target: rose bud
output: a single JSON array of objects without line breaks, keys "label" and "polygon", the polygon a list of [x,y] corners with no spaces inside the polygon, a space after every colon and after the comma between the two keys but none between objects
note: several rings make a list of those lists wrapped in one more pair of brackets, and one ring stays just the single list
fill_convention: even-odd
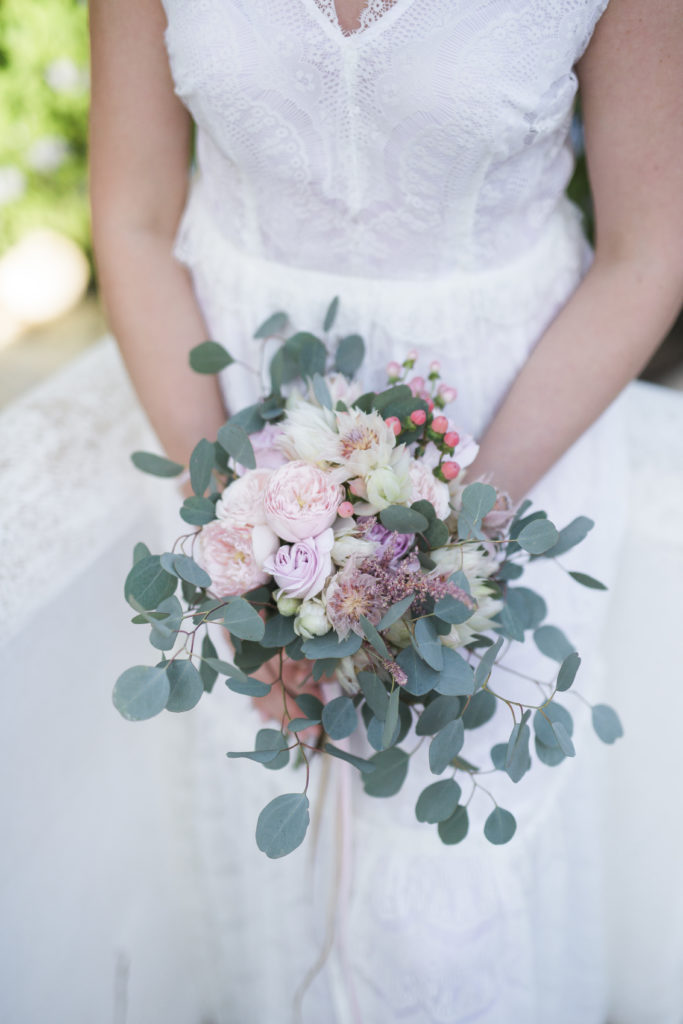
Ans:
[{"label": "rose bud", "polygon": [[426,421],[426,412],[422,409],[415,409],[410,415],[410,419],[415,426],[422,426]]},{"label": "rose bud", "polygon": [[394,383],[400,379],[402,369],[399,363],[392,361],[387,364],[386,371],[389,382]]},{"label": "rose bud", "polygon": [[416,376],[407,382],[414,396],[424,389],[425,385],[425,381],[423,377]]},{"label": "rose bud", "polygon": [[434,418],[431,424],[431,429],[437,434],[445,434],[448,429],[448,421],[445,416],[439,415]]},{"label": "rose bud", "polygon": [[444,436],[443,441],[446,446],[454,449],[459,443],[460,439],[459,434],[455,431],[448,431]]},{"label": "rose bud", "polygon": [[433,360],[430,365],[430,374],[439,375],[441,367],[439,360]]},{"label": "rose bud", "polygon": [[445,384],[441,384],[438,388],[438,393],[444,404],[448,404],[456,399],[457,393],[456,389]]},{"label": "rose bud", "polygon": [[412,369],[417,359],[418,355],[417,350],[413,349],[408,352],[403,361],[403,366],[408,369]]}]

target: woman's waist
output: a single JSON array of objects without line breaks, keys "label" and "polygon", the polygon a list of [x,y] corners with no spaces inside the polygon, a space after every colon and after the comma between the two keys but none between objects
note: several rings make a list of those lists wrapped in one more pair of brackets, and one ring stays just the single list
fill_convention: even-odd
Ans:
[{"label": "woman's waist", "polygon": [[[533,241],[522,243],[516,256],[501,263],[495,253],[471,266],[464,259],[453,265],[443,264],[428,272],[424,270],[419,254],[415,254],[414,273],[405,273],[405,253],[396,254],[396,259],[386,258],[360,271],[353,251],[341,248],[331,269],[323,238],[312,244],[310,235],[318,236],[312,229],[299,250],[286,254],[264,251],[264,246],[245,246],[230,238],[215,219],[199,184],[193,190],[179,228],[174,253],[192,269],[215,281],[217,275],[227,284],[247,280],[258,288],[271,287],[289,294],[335,294],[341,290],[349,297],[389,296],[408,303],[411,298],[418,303],[445,298],[468,302],[483,298],[485,303],[495,302],[496,296],[507,301],[521,300],[530,290],[543,292],[557,277],[578,279],[590,261],[590,250],[583,234],[578,210],[565,198],[557,205]],[[307,235],[306,225],[302,225],[301,236]]]}]

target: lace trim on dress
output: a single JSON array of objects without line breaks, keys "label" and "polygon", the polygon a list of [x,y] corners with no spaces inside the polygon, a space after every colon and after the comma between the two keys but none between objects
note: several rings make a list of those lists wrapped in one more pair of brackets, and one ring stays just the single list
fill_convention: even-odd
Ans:
[{"label": "lace trim on dress", "polygon": [[353,35],[363,32],[372,24],[378,21],[394,6],[397,0],[366,0],[365,6],[360,13],[358,26],[353,29],[345,29],[342,25],[334,0],[313,0],[316,5],[332,23],[338,29],[345,35]]}]

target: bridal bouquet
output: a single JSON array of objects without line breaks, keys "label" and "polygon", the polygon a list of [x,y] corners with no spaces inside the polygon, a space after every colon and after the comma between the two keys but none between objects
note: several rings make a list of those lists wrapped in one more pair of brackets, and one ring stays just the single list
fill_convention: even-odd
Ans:
[{"label": "bridal bouquet", "polygon": [[[133,622],[150,625],[150,643],[161,655],[156,665],[131,667],[115,682],[113,702],[124,717],[141,721],[163,711],[190,711],[221,675],[229,689],[252,698],[283,690],[280,727],[259,730],[252,750],[228,753],[276,770],[287,765],[293,752],[306,767],[304,792],[281,794],[261,811],[256,829],[257,846],[271,858],[286,855],[302,843],[309,823],[308,783],[311,763],[319,753],[342,759],[358,769],[368,795],[389,798],[401,789],[413,754],[400,745],[410,736],[410,747],[428,742],[428,763],[435,780],[421,792],[414,811],[420,821],[436,825],[443,843],[457,844],[468,834],[468,803],[482,773],[504,772],[517,784],[532,768],[531,741],[538,761],[553,767],[574,754],[572,715],[554,698],[572,687],[581,659],[559,627],[545,623],[546,605],[539,593],[517,584],[529,560],[556,559],[583,539],[594,524],[583,516],[559,530],[526,500],[517,508],[491,484],[465,481],[478,447],[443,411],[456,396],[433,362],[426,377],[411,376],[418,354],[388,365],[386,389],[364,392],[355,379],[365,352],[358,334],[340,338],[329,353],[337,303],[334,299],[324,320],[323,339],[306,332],[287,336],[288,316],[277,312],[260,327],[254,338],[278,345],[269,367],[270,394],[236,414],[219,430],[216,442],[202,439],[191,454],[188,472],[194,494],[185,500],[180,515],[194,529],[160,556],[138,543],[124,596],[136,612]],[[526,641],[529,633],[537,650],[557,665],[552,681],[533,680],[535,697],[527,702],[505,696],[491,680],[494,666],[504,673],[507,650]],[[467,732],[489,722],[501,701],[509,710],[487,764],[473,764],[463,755]],[[296,692],[296,715],[285,700],[283,666],[301,661],[307,681],[337,680],[341,694],[325,702],[310,693]],[[189,359],[197,372],[217,373],[234,361],[223,347],[208,340],[193,350]],[[483,833],[495,845],[509,842],[517,828],[513,814],[494,803]],[[605,704],[592,707],[594,729],[609,744],[622,734],[617,714]],[[184,467],[151,453],[137,452],[132,459],[140,469],[165,477],[180,474]],[[228,631],[234,655],[231,661],[220,659],[210,633],[214,623]],[[268,683],[253,675],[272,658],[276,666]],[[604,589],[592,576],[571,572],[578,584]],[[463,780],[469,780],[467,801],[463,799]]]}]

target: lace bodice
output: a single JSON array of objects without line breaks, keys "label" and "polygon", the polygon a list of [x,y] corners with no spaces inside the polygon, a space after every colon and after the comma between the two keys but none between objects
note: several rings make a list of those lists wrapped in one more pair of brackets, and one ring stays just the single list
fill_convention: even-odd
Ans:
[{"label": "lace bodice", "polygon": [[608,0],[370,0],[354,33],[343,32],[332,0],[164,0],[168,21],[166,39],[176,90],[197,121],[198,191],[220,235],[248,254],[299,267],[378,277],[429,277],[456,269],[471,271],[503,265],[539,237],[557,205],[573,168],[568,133],[577,82],[573,68]]}]

